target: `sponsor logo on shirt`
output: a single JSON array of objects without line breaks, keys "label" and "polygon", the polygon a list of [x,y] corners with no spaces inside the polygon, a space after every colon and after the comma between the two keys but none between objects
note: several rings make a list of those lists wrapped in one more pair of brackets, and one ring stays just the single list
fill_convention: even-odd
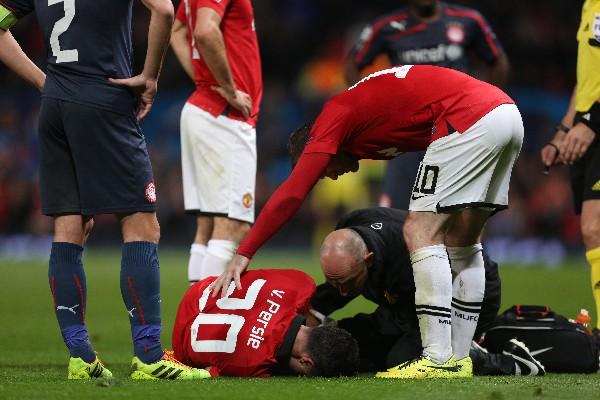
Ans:
[{"label": "sponsor logo on shirt", "polygon": [[437,47],[416,49],[399,52],[399,57],[404,63],[411,64],[427,64],[438,63],[446,61],[455,61],[459,59],[463,56],[463,48],[457,44],[452,44],[448,45],[444,44],[439,44]]},{"label": "sponsor logo on shirt", "polygon": [[597,41],[600,41],[600,13],[597,13],[596,15],[595,13],[593,25],[592,32],[594,36]]}]

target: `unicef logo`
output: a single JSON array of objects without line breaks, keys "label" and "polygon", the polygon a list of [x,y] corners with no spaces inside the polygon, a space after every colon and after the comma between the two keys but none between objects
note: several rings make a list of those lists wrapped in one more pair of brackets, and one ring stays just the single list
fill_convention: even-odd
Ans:
[{"label": "unicef logo", "polygon": [[460,45],[452,44],[446,47],[446,56],[450,61],[454,61],[462,57],[463,51]]}]

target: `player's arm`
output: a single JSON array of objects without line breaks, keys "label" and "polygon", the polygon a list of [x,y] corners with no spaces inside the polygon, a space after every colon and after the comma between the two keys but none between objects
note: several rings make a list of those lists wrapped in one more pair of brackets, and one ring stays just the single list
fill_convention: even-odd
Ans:
[{"label": "player's arm", "polygon": [[248,94],[241,91],[236,88],[232,75],[226,52],[223,35],[220,27],[222,16],[213,9],[208,7],[202,7],[197,10],[197,17],[194,32],[194,36],[199,50],[203,59],[219,86],[212,89],[216,91],[233,107],[242,113],[245,118],[249,118],[252,112],[252,100]]},{"label": "player's arm", "polygon": [[562,147],[568,132],[570,131],[574,117],[576,112],[575,105],[576,87],[574,87],[567,111],[563,117],[560,124],[558,126],[554,136],[550,141],[541,148],[541,155],[542,163],[547,167],[557,164],[559,162],[560,148]]},{"label": "player's arm", "polygon": [[498,56],[494,62],[489,68],[489,72],[487,82],[501,88],[505,87],[510,71],[510,64],[506,53],[502,52]]},{"label": "player's arm", "polygon": [[30,84],[35,87],[41,92],[44,86],[46,77],[44,72],[37,67],[22,50],[21,48],[10,32],[11,31],[0,29],[0,61],[6,65],[10,69]]},{"label": "player's arm", "polygon": [[191,80],[194,81],[194,72],[189,45],[188,36],[189,33],[186,25],[177,19],[175,19],[171,32],[171,37],[170,41],[171,47],[182,67]]},{"label": "player's arm", "polygon": [[240,274],[248,267],[250,260],[258,249],[276,233],[289,220],[294,216],[303,203],[306,197],[316,183],[322,176],[330,161],[332,156],[325,153],[311,153],[302,155],[289,177],[271,196],[258,217],[256,222],[239,246],[237,253],[227,267],[225,271],[214,283],[212,296],[216,296],[220,290],[223,297],[231,281],[235,281],[237,287],[241,290]]},{"label": "player's arm", "polygon": [[372,63],[379,54],[383,53],[385,49],[383,37],[381,32],[385,24],[381,22],[377,22],[374,26],[368,25],[364,27],[355,46],[352,49],[344,67],[344,76],[348,85],[352,85],[359,81],[361,77],[361,71]]},{"label": "player's arm", "polygon": [[358,296],[342,296],[337,289],[328,283],[323,283],[316,287],[316,291],[311,300],[311,308],[326,316],[330,315],[331,313],[344,307],[352,300]]},{"label": "player's arm", "polygon": [[508,58],[490,25],[484,17],[476,11],[471,11],[471,23],[468,28],[472,30],[473,37],[472,48],[478,57],[486,63],[489,67],[488,74],[486,81],[500,88],[504,87],[507,81],[510,70],[510,66]]},{"label": "player's arm", "polygon": [[[597,122],[600,118],[600,99],[597,100],[589,111],[578,113],[575,106],[575,93],[574,91],[568,111],[563,119],[563,123],[570,120],[573,124],[566,134],[565,132],[563,139],[558,146],[558,157],[563,164],[572,164],[584,156],[590,146],[594,141],[599,132],[597,128],[600,124]],[[587,114],[587,118],[583,117]]]},{"label": "player's arm", "polygon": [[9,29],[17,23],[18,19],[28,14],[33,11],[33,1],[20,1],[10,0],[4,2],[0,0],[0,61],[22,78],[42,92],[45,81],[45,75],[29,58],[23,51],[10,32]]},{"label": "player's arm", "polygon": [[174,17],[174,9],[171,0],[141,0],[151,14],[148,36],[148,43],[144,67],[142,73],[133,77],[124,79],[110,79],[111,82],[129,87],[135,93],[138,98],[138,104],[137,115],[138,121],[147,115],[151,108],[155,98],[157,90],[157,84],[166,50],[169,44],[170,35]]}]

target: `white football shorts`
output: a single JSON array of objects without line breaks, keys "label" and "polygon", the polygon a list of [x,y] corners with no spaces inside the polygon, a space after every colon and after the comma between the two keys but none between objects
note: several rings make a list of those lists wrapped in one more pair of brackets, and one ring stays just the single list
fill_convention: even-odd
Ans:
[{"label": "white football shorts", "polygon": [[510,177],[515,162],[522,146],[524,130],[520,112],[514,104],[503,104],[492,110],[463,133],[456,132],[432,142],[427,149],[415,181],[409,207],[410,211],[449,212],[457,209],[472,208],[486,208],[499,210],[507,208]]},{"label": "white football shorts", "polygon": [[232,119],[222,115],[217,117],[187,102],[181,112],[181,139],[184,204],[186,212],[228,217],[232,219],[253,223],[255,218],[254,207],[257,160],[255,128],[244,122]]}]

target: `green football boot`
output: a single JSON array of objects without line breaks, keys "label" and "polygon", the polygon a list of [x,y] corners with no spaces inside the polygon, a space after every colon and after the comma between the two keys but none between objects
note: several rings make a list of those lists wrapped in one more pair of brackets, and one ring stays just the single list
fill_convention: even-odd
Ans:
[{"label": "green football boot", "polygon": [[162,358],[154,363],[148,364],[142,362],[138,357],[134,356],[132,360],[130,378],[137,380],[154,380],[159,379],[182,380],[191,380],[206,379],[212,376],[207,370],[194,368],[188,366],[175,359],[172,351],[166,351]]},{"label": "green football boot", "polygon": [[98,357],[92,362],[88,363],[80,358],[71,357],[68,366],[68,379],[78,380],[83,379],[104,378],[111,379],[112,375],[111,371],[104,366]]}]

